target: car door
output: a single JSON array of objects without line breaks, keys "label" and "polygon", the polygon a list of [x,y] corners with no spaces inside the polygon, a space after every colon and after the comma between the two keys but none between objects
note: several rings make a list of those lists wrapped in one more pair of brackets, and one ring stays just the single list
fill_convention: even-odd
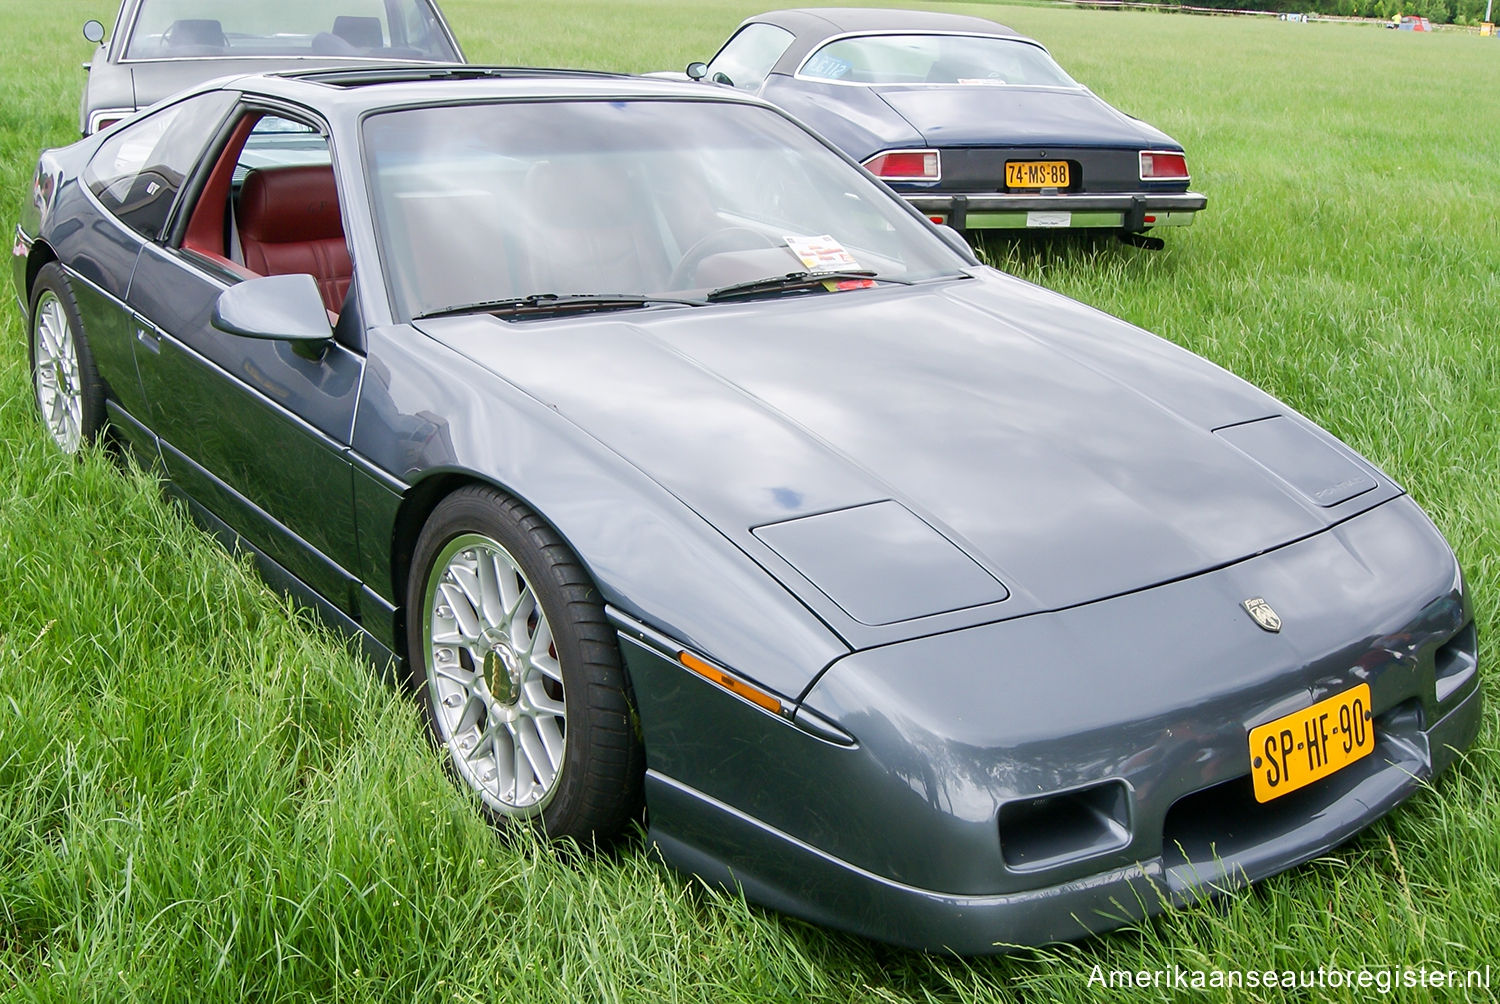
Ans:
[{"label": "car door", "polygon": [[[364,358],[354,337],[332,343],[318,359],[299,355],[290,343],[230,335],[211,326],[215,301],[228,286],[258,275],[319,270],[316,255],[295,257],[296,267],[246,258],[252,242],[238,233],[239,199],[257,171],[327,172],[327,192],[335,191],[325,130],[314,119],[245,106],[223,127],[217,153],[202,167],[193,201],[178,207],[171,240],[144,248],[129,290],[129,303],[147,323],[137,338],[136,361],[167,471],[184,492],[288,572],[342,610],[352,612],[357,581],[346,569],[356,567],[351,474],[347,451]],[[316,214],[339,222],[337,240],[323,239],[321,247],[344,242],[336,194],[334,206],[293,205],[282,214],[298,218],[287,227],[292,234]],[[294,241],[280,251],[306,250]]]}]

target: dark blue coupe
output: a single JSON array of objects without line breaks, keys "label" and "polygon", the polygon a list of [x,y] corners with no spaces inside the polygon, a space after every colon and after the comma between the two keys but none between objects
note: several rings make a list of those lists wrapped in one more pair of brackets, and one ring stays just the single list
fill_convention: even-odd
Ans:
[{"label": "dark blue coupe", "polygon": [[1137,237],[1156,227],[1189,225],[1206,204],[1206,196],[1189,190],[1190,177],[1183,147],[1160,130],[1119,111],[1070,77],[1039,43],[982,17],[882,9],[829,8],[773,11],[747,19],[709,62],[689,65],[688,76],[751,92],[784,108],[825,135],[934,220],[961,230],[1036,228],[1093,228],[1113,230],[1152,247],[1156,241]]}]

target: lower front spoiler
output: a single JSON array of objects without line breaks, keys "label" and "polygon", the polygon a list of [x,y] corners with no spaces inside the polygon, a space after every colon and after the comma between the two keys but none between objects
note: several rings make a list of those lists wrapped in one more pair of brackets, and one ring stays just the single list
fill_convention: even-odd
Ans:
[{"label": "lower front spoiler", "polygon": [[1138,232],[1157,226],[1190,226],[1196,213],[1206,207],[1206,196],[1193,192],[1180,193],[1040,194],[980,193],[968,194],[932,194],[902,193],[908,202],[935,222],[943,223],[959,230],[1004,229],[1099,228]]},{"label": "lower front spoiler", "polygon": [[1360,770],[1349,768],[1287,798],[1290,803],[1234,837],[1182,841],[1162,856],[1052,886],[993,896],[949,894],[898,883],[841,860],[654,770],[646,776],[647,798],[654,811],[680,822],[671,834],[652,827],[651,838],[670,865],[727,886],[739,886],[747,899],[814,922],[911,948],[968,955],[991,954],[1017,947],[1067,941],[1116,928],[1167,909],[1218,895],[1323,855],[1394,808],[1447,766],[1478,734],[1482,694],[1477,687],[1429,730],[1420,729],[1414,719],[1389,726]]}]

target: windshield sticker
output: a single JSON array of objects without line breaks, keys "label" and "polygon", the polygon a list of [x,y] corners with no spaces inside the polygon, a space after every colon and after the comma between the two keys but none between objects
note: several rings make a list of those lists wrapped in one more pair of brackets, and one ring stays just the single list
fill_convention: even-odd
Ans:
[{"label": "windshield sticker", "polygon": [[845,248],[829,235],[809,237],[791,235],[784,237],[786,244],[809,271],[818,272],[844,271],[859,268],[858,262]]}]

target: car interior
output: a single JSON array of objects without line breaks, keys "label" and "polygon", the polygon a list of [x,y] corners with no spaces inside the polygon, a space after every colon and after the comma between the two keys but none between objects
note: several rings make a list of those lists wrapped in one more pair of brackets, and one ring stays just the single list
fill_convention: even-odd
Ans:
[{"label": "car interior", "polygon": [[[380,17],[340,15],[335,17],[330,31],[317,33],[311,40],[312,52],[322,55],[349,55],[368,54],[385,47],[384,30]],[[160,45],[162,57],[211,56],[230,54],[231,43],[218,19],[180,19],[172,22],[161,37]]]},{"label": "car interior", "polygon": [[547,159],[466,172],[467,183],[436,185],[422,177],[404,177],[384,192],[385,219],[391,242],[404,250],[394,280],[417,310],[541,292],[569,292],[586,287],[624,292],[661,290],[671,270],[661,231],[646,195],[607,161],[590,157]]},{"label": "car interior", "polygon": [[787,250],[780,228],[720,212],[705,178],[688,169],[656,174],[618,158],[592,153],[550,156],[527,161],[475,164],[473,171],[455,172],[439,184],[423,173],[384,172],[376,186],[389,246],[401,249],[392,279],[412,312],[537,293],[568,293],[588,289],[626,294],[648,292],[680,293],[793,270],[798,262]]},{"label": "car interior", "polygon": [[379,17],[342,15],[335,18],[331,32],[320,33],[312,38],[313,53],[327,55],[361,54],[380,49],[384,45],[383,28]]},{"label": "car interior", "polygon": [[215,19],[180,19],[173,22],[162,35],[161,43],[164,55],[187,56],[221,55],[228,46],[228,41],[222,28],[221,22]]},{"label": "car interior", "polygon": [[453,59],[446,46],[434,39],[435,26],[429,23],[415,36],[404,41],[388,39],[385,21],[377,15],[336,15],[325,30],[282,31],[269,35],[237,28],[234,19],[227,30],[219,18],[180,18],[172,21],[158,35],[145,29],[132,35],[126,59],[171,59],[201,57],[289,55],[362,56],[409,59]]},{"label": "car interior", "polygon": [[250,170],[238,195],[235,218],[242,264],[258,276],[307,273],[315,277],[329,314],[338,314],[352,280],[353,268],[343,228],[332,165],[288,165]]},{"label": "car interior", "polygon": [[[353,266],[346,240],[333,168],[327,156],[326,143],[306,126],[275,116],[253,113],[240,120],[208,176],[184,232],[183,248],[242,278],[289,274],[310,274],[316,280],[331,322],[337,321],[352,282]],[[282,157],[276,157],[278,141],[286,146]]]}]

